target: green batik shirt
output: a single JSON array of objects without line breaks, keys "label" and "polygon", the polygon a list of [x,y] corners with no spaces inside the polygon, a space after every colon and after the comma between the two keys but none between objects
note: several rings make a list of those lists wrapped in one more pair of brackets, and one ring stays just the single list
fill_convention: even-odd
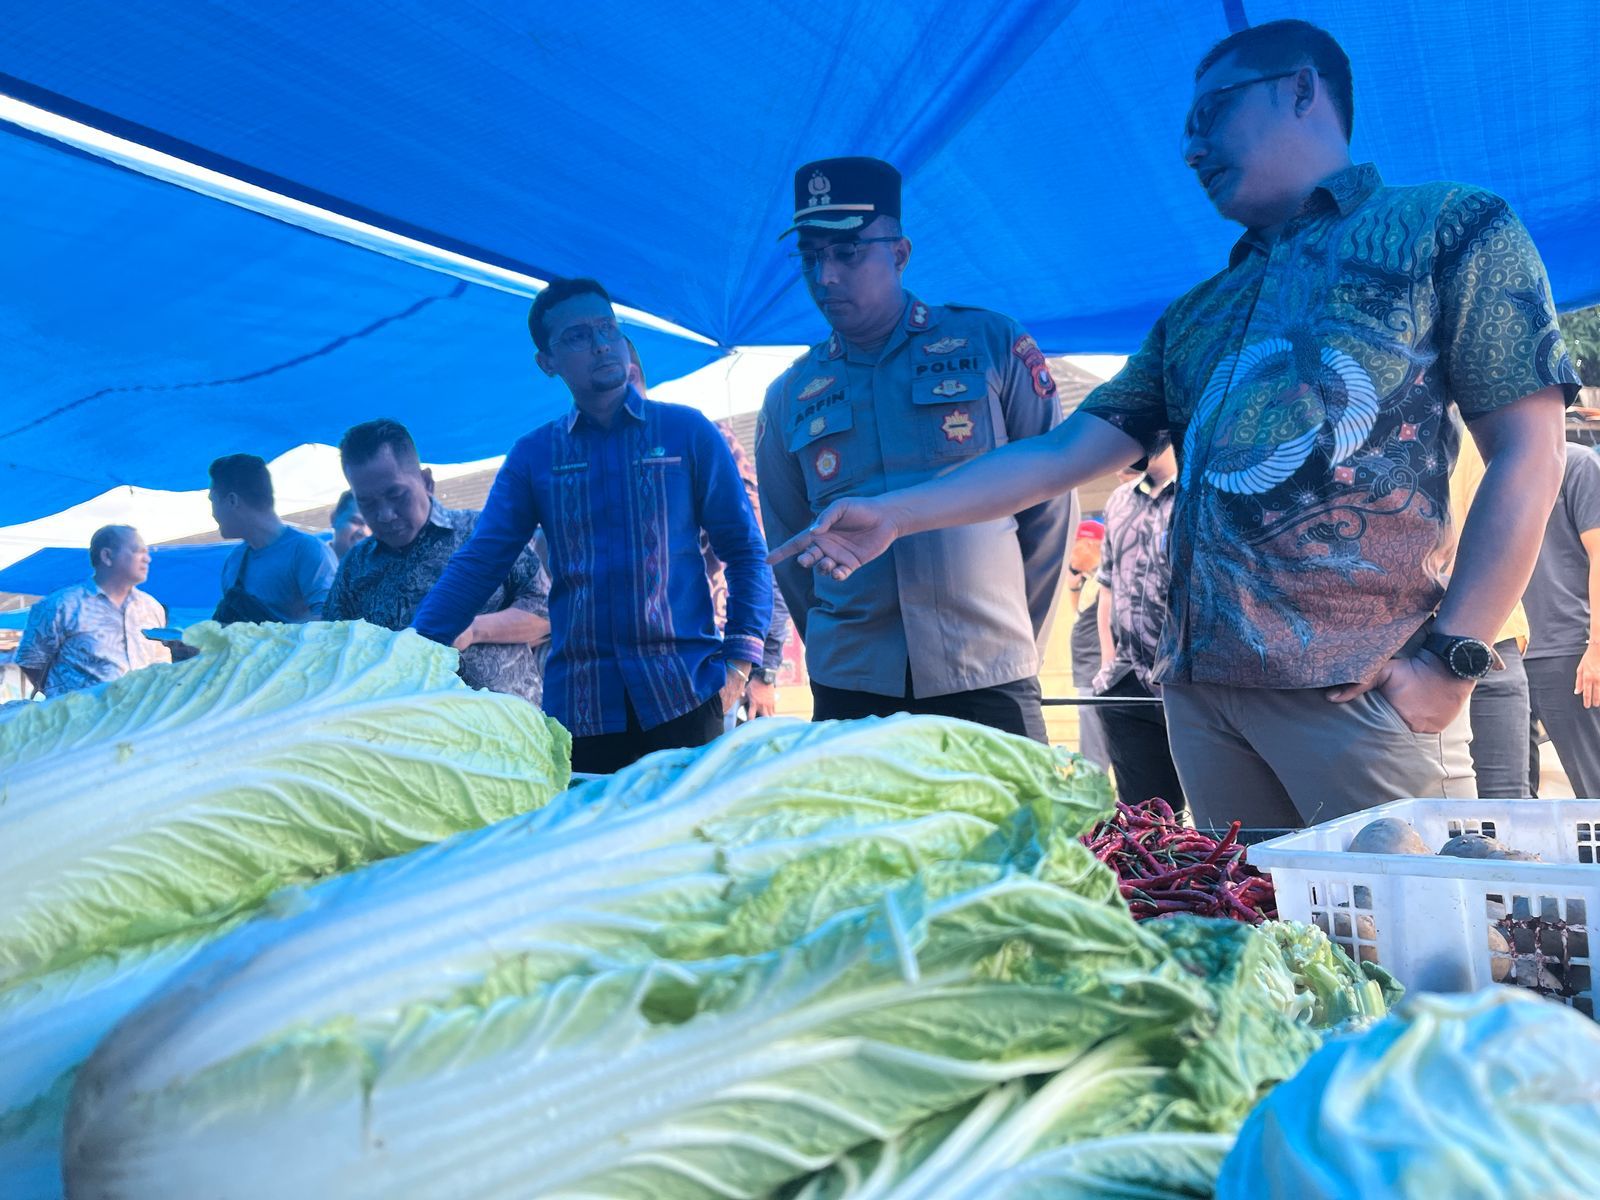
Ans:
[{"label": "green batik shirt", "polygon": [[1248,235],[1235,246],[1229,268],[1172,303],[1120,374],[1091,394],[1081,407],[1144,442],[1169,429],[1181,464],[1171,535],[1171,611],[1154,665],[1157,680],[1277,688],[1325,687],[1369,678],[1423,623],[1442,597],[1446,559],[1453,544],[1447,483],[1459,444],[1447,411],[1453,403],[1468,421],[1556,384],[1575,399],[1578,377],[1561,341],[1544,267],[1524,227],[1501,198],[1480,189],[1449,183],[1387,188],[1373,165],[1364,163],[1328,178],[1274,242]]}]

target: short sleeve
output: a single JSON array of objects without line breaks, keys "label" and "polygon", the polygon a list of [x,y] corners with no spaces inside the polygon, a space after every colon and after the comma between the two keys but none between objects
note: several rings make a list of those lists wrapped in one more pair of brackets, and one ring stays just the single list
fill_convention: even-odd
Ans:
[{"label": "short sleeve", "polygon": [[1449,396],[1468,419],[1495,411],[1526,395],[1560,384],[1570,405],[1576,398],[1580,379],[1562,341],[1544,265],[1525,227],[1500,197],[1473,188],[1455,194],[1441,209],[1437,230],[1438,245],[1433,276],[1439,307],[1436,342]]},{"label": "short sleeve", "polygon": [[1094,389],[1082,402],[1078,410],[1100,418],[1132,437],[1148,450],[1157,434],[1170,428],[1164,380],[1164,351],[1166,318],[1165,313],[1150,331],[1141,347],[1112,379]]},{"label": "short sleeve", "polygon": [[35,605],[30,614],[15,655],[17,666],[35,669],[47,666],[58,656],[62,642],[61,633],[60,604],[53,602],[43,602]]},{"label": "short sleeve", "polygon": [[1600,454],[1588,447],[1569,443],[1567,448],[1568,462],[1563,485],[1563,502],[1577,532],[1581,534],[1600,528]]},{"label": "short sleeve", "polygon": [[324,618],[324,606],[335,578],[338,561],[330,546],[309,534],[301,544],[298,554],[299,560],[298,584],[306,602],[309,620],[320,620]]}]

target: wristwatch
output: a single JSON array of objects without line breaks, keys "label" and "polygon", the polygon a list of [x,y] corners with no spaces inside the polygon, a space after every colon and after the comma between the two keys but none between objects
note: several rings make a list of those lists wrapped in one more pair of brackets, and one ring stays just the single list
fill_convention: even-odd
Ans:
[{"label": "wristwatch", "polygon": [[775,686],[778,676],[778,668],[762,668],[759,674],[762,681],[769,686]]},{"label": "wristwatch", "polygon": [[1422,644],[1422,648],[1440,659],[1459,679],[1478,680],[1487,676],[1494,667],[1495,657],[1492,647],[1483,641],[1475,638],[1431,632]]}]

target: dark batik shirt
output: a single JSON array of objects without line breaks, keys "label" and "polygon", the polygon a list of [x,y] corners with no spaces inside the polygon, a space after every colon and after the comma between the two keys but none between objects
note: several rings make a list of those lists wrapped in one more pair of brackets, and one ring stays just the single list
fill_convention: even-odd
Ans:
[{"label": "dark batik shirt", "polygon": [[1124,371],[1089,396],[1081,407],[1146,443],[1158,429],[1170,429],[1181,463],[1172,532],[1171,614],[1156,663],[1158,680],[1283,688],[1322,687],[1368,678],[1401,647],[1442,598],[1444,562],[1454,543],[1448,509],[1448,480],[1459,439],[1446,410],[1455,403],[1468,421],[1559,383],[1573,400],[1578,378],[1561,341],[1544,267],[1524,227],[1499,196],[1453,182],[1386,188],[1371,163],[1330,176],[1273,243],[1248,235],[1235,247],[1229,268],[1171,304]]},{"label": "dark batik shirt", "polygon": [[[477,512],[449,509],[433,501],[429,518],[415,540],[403,550],[393,550],[373,536],[361,541],[343,559],[323,611],[325,620],[360,619],[396,631],[409,627],[418,608],[457,549],[469,540],[479,516]],[[542,703],[543,671],[548,644],[536,648],[521,644],[473,644],[462,652],[459,675],[469,686],[521,696],[535,704]],[[486,614],[516,608],[541,616],[548,616],[549,579],[532,549],[525,547],[504,580],[479,611]]]},{"label": "dark batik shirt", "polygon": [[1103,664],[1093,684],[1095,692],[1105,692],[1132,671],[1146,688],[1153,687],[1156,656],[1168,615],[1168,592],[1170,587],[1169,534],[1175,493],[1172,480],[1156,489],[1147,477],[1120,485],[1107,500],[1104,516],[1105,535],[1097,581],[1110,589],[1109,599],[1103,592],[1098,601],[1111,604],[1110,620],[1115,654],[1112,662]]}]

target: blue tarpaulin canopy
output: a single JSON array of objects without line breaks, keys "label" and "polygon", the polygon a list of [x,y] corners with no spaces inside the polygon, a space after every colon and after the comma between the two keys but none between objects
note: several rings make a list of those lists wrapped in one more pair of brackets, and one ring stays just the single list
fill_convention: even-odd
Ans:
[{"label": "blue tarpaulin canopy", "polygon": [[[1356,78],[1356,152],[1397,182],[1459,177],[1504,193],[1534,232],[1563,308],[1600,300],[1600,90],[1589,85],[1600,17],[1594,2],[1127,0],[811,0],[803,5],[660,5],[610,0],[577,8],[513,2],[364,4],[57,1],[10,14],[0,54],[0,92],[359,220],[539,278],[592,273],[624,301],[728,346],[816,341],[824,330],[776,239],[791,208],[791,171],[809,157],[863,152],[893,159],[906,175],[906,225],[917,246],[909,281],[926,299],[993,306],[1018,316],[1050,351],[1130,351],[1168,300],[1222,266],[1235,233],[1210,208],[1176,150],[1196,58],[1232,28],[1294,14],[1328,27],[1350,51]],[[7,286],[0,294],[8,401],[0,442],[0,522],[50,511],[116,481],[190,487],[212,452],[332,439],[347,422],[385,409],[417,425],[429,459],[491,455],[558,400],[534,384],[520,301],[290,229],[15,137],[3,149]],[[664,337],[646,351],[653,377],[680,373],[715,351]]]}]

